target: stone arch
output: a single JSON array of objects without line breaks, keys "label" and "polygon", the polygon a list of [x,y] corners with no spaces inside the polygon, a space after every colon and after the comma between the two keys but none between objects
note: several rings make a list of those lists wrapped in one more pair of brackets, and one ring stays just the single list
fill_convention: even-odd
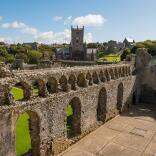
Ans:
[{"label": "stone arch", "polygon": [[[74,97],[69,103],[67,109],[67,120],[66,124],[67,130],[67,137],[70,138],[78,135],[81,134],[81,102],[79,98],[78,97]],[[68,115],[69,112],[68,113],[68,108],[72,109],[70,111],[71,112],[73,112]]]},{"label": "stone arch", "polygon": [[59,81],[61,91],[66,92],[68,91],[68,83],[67,79],[64,75],[62,76],[61,77]]},{"label": "stone arch", "polygon": [[33,95],[35,96],[46,97],[47,93],[46,83],[41,79],[38,79],[34,81],[33,84]]},{"label": "stone arch", "polygon": [[115,78],[118,79],[119,77],[118,69],[116,67],[114,70]]},{"label": "stone arch", "polygon": [[124,87],[122,82],[118,85],[117,94],[117,109],[120,113],[122,111],[123,103],[123,99]]},{"label": "stone arch", "polygon": [[101,82],[105,82],[105,79],[103,71],[100,71],[99,73],[99,77]]},{"label": "stone arch", "polygon": [[90,87],[93,83],[91,74],[89,72],[86,74],[86,79],[88,80],[88,84]]},{"label": "stone arch", "polygon": [[83,73],[80,73],[77,78],[77,83],[79,87],[86,87],[87,85],[85,77]]},{"label": "stone arch", "polygon": [[76,76],[73,74],[72,73],[69,77],[69,80],[68,81],[71,87],[71,90],[76,90]]},{"label": "stone arch", "polygon": [[131,68],[132,67],[128,66],[128,74],[130,77],[131,73]]},{"label": "stone arch", "polygon": [[100,121],[105,122],[106,118],[107,108],[106,110],[107,102],[107,93],[105,88],[102,88],[99,93],[98,99],[97,112],[97,120]]},{"label": "stone arch", "polygon": [[11,89],[11,93],[15,101],[16,99],[17,101],[20,100],[26,100],[30,99],[31,95],[31,86],[25,82],[23,81],[16,83]]},{"label": "stone arch", "polygon": [[114,79],[114,72],[112,68],[111,67],[109,71],[111,79]]},{"label": "stone arch", "polygon": [[95,84],[99,84],[99,80],[97,72],[93,72],[92,76],[93,80],[94,85]]},{"label": "stone arch", "polygon": [[[20,127],[21,134],[23,129],[23,132],[27,128],[30,139],[30,145],[25,148],[22,154],[28,154],[36,156],[40,156],[40,119],[37,113],[35,112],[29,111],[25,111],[27,112],[22,113],[18,118],[16,122],[16,152],[17,154],[18,147],[18,143],[19,143],[21,142],[18,140],[23,139],[21,140],[25,139],[23,138],[24,136],[19,134],[18,128],[19,128],[18,126],[20,126]],[[24,123],[18,120],[20,120],[24,121],[23,120],[27,121],[28,122],[24,122]],[[20,123],[20,122],[22,123],[22,127],[21,127]],[[19,138],[20,137],[22,138]]]},{"label": "stone arch", "polygon": [[121,77],[124,77],[124,67],[121,67]]},{"label": "stone arch", "polygon": [[47,85],[47,89],[49,93],[57,93],[58,91],[58,83],[56,79],[57,78],[51,77],[48,79]]},{"label": "stone arch", "polygon": [[107,81],[110,81],[110,76],[108,70],[106,69],[104,73],[105,77],[106,77]]}]

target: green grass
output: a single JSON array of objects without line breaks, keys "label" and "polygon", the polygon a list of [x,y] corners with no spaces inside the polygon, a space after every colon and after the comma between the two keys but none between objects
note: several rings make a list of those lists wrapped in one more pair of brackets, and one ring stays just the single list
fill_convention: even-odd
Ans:
[{"label": "green grass", "polygon": [[112,61],[119,62],[120,60],[120,55],[115,53],[109,53],[111,54],[106,54],[102,57],[98,59],[101,60],[108,61]]},{"label": "green grass", "polygon": [[24,96],[23,91],[22,89],[15,87],[13,87],[11,91],[11,92],[13,96],[16,101],[21,100],[22,100]]},{"label": "green grass", "polygon": [[67,113],[66,111],[67,115],[67,126],[66,124],[67,131],[70,131],[72,127],[72,121],[73,117],[72,119],[73,115],[73,110],[70,104],[69,104],[67,108]]},{"label": "green grass", "polygon": [[29,132],[29,115],[27,113],[23,113],[18,119],[16,125],[16,156],[20,156],[25,153],[29,151],[30,148],[31,150],[31,140]]}]

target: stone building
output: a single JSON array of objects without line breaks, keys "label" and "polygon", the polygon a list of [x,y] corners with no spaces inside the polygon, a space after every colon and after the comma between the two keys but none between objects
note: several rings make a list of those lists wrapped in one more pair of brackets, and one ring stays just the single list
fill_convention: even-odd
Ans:
[{"label": "stone building", "polygon": [[73,60],[86,60],[86,44],[84,42],[84,27],[82,28],[78,28],[78,25],[77,28],[75,28],[71,27],[71,36],[70,51],[70,59]]}]

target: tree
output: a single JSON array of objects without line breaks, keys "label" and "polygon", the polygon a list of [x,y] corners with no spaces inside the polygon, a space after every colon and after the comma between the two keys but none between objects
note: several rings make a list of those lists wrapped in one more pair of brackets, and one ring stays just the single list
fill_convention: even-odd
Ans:
[{"label": "tree", "polygon": [[131,50],[129,48],[125,48],[122,54],[121,55],[121,59],[122,61],[127,58],[126,57],[126,56],[131,54]]},{"label": "tree", "polygon": [[28,57],[30,65],[31,64],[37,64],[38,63],[40,58],[41,58],[42,55],[43,54],[38,51],[32,50],[28,52]]}]

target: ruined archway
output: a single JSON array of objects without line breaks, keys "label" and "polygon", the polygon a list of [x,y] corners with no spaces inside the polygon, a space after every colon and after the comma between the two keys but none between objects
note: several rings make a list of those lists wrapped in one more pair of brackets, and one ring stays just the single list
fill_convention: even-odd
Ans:
[{"label": "ruined archway", "polygon": [[79,98],[75,97],[69,102],[69,103],[67,107],[67,120],[66,124],[67,132],[67,137],[70,138],[78,135],[81,134],[81,103]]},{"label": "ruined archway", "polygon": [[74,74],[72,74],[69,76],[69,80],[68,81],[71,87],[71,90],[76,90],[76,78]]},{"label": "ruined archway", "polygon": [[11,93],[15,101],[27,100],[30,99],[31,95],[31,87],[25,82],[19,82],[15,84],[11,89]]},{"label": "ruined archway", "polygon": [[91,74],[88,72],[86,75],[86,80],[88,80],[88,84],[90,87],[93,83]]},{"label": "ruined archway", "polygon": [[32,85],[33,85],[33,95],[36,96],[45,97],[46,95],[46,85],[43,80],[39,79],[37,80],[35,80]]},{"label": "ruined archway", "polygon": [[100,71],[99,76],[101,82],[105,82],[105,79],[103,71]]},{"label": "ruined archway", "polygon": [[93,78],[93,83],[95,84],[99,84],[99,78],[96,72],[94,72],[92,76]]},{"label": "ruined archway", "polygon": [[19,156],[28,154],[34,156],[39,156],[40,154],[40,134],[39,136],[40,130],[40,121],[38,115],[34,112],[29,111],[20,115],[16,123],[16,155]]},{"label": "ruined archway", "polygon": [[83,73],[80,73],[77,78],[77,83],[79,87],[86,87],[87,85],[85,77]]},{"label": "ruined archway", "polygon": [[123,103],[123,94],[124,90],[123,83],[121,83],[118,85],[117,94],[117,109],[120,113],[122,111]]},{"label": "ruined archway", "polygon": [[60,78],[59,82],[61,91],[66,92],[68,91],[68,83],[67,79],[64,75]]},{"label": "ruined archway", "polygon": [[58,91],[58,84],[57,80],[53,77],[50,77],[48,80],[47,84],[45,85],[47,85],[47,89],[49,93],[57,93]]},{"label": "ruined archway", "polygon": [[107,93],[105,88],[102,88],[99,93],[98,99],[97,112],[97,120],[100,121],[105,122],[107,110],[106,108],[107,102]]}]

